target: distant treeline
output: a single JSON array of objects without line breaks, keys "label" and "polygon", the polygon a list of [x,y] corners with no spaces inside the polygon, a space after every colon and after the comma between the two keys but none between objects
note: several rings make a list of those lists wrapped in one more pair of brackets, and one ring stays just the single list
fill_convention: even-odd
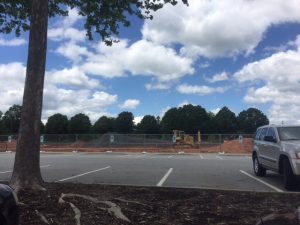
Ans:
[{"label": "distant treeline", "polygon": [[[169,109],[162,118],[151,115],[145,115],[139,124],[134,125],[134,117],[132,113],[127,111],[122,112],[116,117],[101,116],[93,125],[88,116],[82,113],[77,114],[69,119],[66,115],[58,113],[49,117],[45,126],[41,121],[41,134],[85,134],[90,133],[101,134],[110,132],[121,133],[156,134],[162,133],[167,134],[172,133],[172,130],[182,130],[189,134],[195,134],[199,130],[203,134],[232,134],[239,133],[250,134],[254,133],[257,127],[268,124],[269,120],[261,111],[255,108],[249,108],[236,115],[225,106],[216,114],[207,111],[200,106],[196,106],[189,104],[181,107]],[[14,105],[3,114],[0,110],[0,135],[17,134],[19,129],[22,107],[18,105]]]}]

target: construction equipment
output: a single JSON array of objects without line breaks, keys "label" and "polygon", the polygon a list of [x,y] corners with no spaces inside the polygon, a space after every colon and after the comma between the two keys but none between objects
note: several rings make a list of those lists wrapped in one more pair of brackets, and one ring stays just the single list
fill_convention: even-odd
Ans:
[{"label": "construction equipment", "polygon": [[[174,144],[179,145],[188,145],[192,146],[196,144],[195,143],[194,136],[185,134],[185,132],[181,130],[173,130],[173,140]],[[199,145],[201,141],[200,132],[198,132],[198,143]]]}]

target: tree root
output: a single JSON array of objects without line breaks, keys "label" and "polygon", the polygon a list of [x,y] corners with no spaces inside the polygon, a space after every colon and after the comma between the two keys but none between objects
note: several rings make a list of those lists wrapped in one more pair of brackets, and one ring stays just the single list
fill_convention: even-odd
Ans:
[{"label": "tree root", "polygon": [[131,203],[144,206],[147,207],[148,205],[141,203],[137,201],[133,201],[127,200],[120,198],[114,198],[114,200],[119,201],[124,203],[128,203],[126,204]]},{"label": "tree root", "polygon": [[36,214],[40,217],[41,221],[46,224],[51,224],[49,222],[44,215],[37,210],[35,210]]},{"label": "tree root", "polygon": [[75,218],[77,225],[80,225],[80,221],[81,213],[79,209],[73,204],[70,202],[65,201],[63,198],[68,197],[75,197],[82,198],[86,200],[90,201],[96,204],[104,204],[108,206],[110,208],[99,208],[102,210],[106,211],[111,214],[115,216],[117,218],[130,223],[130,221],[122,212],[121,208],[116,204],[110,201],[100,201],[96,198],[90,196],[77,194],[70,194],[72,193],[66,194],[62,193],[60,198],[59,199],[59,203],[69,203],[73,210],[75,214]]}]

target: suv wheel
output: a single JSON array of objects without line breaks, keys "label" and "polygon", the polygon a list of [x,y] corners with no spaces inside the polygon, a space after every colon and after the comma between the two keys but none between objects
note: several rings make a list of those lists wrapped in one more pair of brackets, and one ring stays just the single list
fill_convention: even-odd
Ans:
[{"label": "suv wheel", "polygon": [[284,159],[283,166],[283,173],[284,181],[284,185],[287,190],[295,190],[297,186],[296,184],[296,180],[294,175],[290,164],[288,159]]},{"label": "suv wheel", "polygon": [[266,174],[266,169],[261,166],[256,155],[254,155],[253,160],[253,167],[255,175],[260,176],[265,176]]}]

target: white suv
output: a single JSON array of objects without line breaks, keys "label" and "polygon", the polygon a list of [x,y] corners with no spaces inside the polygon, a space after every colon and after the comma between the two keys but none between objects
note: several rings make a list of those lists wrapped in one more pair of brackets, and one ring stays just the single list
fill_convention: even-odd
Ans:
[{"label": "white suv", "polygon": [[267,125],[258,128],[254,139],[253,150],[252,154],[254,173],[258,176],[266,176],[266,170],[272,170],[284,175],[284,182],[285,188],[289,190],[293,190],[297,188],[298,183],[298,179],[300,176],[300,126],[286,126]]}]

